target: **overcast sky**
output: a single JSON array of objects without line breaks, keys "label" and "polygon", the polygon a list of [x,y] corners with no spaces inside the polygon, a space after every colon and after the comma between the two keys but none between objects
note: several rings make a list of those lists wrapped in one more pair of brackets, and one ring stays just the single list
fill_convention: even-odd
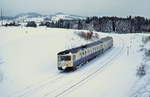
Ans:
[{"label": "overcast sky", "polygon": [[127,16],[131,15],[133,16],[138,15],[148,17],[150,17],[150,0],[0,0],[0,7],[3,8],[5,16],[6,15],[15,15],[19,13],[32,12],[36,12],[44,14],[53,14],[58,12],[62,12],[70,14],[75,14],[83,16],[108,16]]}]

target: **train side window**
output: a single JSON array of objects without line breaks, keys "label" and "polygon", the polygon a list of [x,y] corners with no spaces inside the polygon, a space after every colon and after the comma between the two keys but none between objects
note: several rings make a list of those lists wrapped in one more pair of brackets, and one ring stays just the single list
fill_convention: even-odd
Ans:
[{"label": "train side window", "polygon": [[76,60],[76,55],[73,55],[73,60]]},{"label": "train side window", "polygon": [[82,53],[83,55],[84,57],[84,52]]},{"label": "train side window", "polygon": [[81,52],[80,55],[82,58],[84,56],[84,52]]},{"label": "train side window", "polygon": [[82,57],[82,53],[80,53],[81,58]]}]

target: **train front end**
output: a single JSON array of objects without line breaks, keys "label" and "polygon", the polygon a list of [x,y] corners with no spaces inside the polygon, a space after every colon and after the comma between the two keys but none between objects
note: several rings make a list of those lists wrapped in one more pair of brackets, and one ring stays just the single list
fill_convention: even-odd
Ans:
[{"label": "train front end", "polygon": [[69,68],[72,68],[73,67],[72,56],[71,54],[66,54],[64,55],[58,55],[58,70],[65,70]]}]

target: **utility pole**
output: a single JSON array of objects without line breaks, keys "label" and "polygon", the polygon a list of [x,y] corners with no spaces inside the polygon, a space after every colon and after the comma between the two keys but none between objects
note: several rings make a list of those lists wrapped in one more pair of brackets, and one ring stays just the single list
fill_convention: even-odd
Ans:
[{"label": "utility pole", "polygon": [[3,24],[3,16],[2,7],[1,10],[1,27]]}]

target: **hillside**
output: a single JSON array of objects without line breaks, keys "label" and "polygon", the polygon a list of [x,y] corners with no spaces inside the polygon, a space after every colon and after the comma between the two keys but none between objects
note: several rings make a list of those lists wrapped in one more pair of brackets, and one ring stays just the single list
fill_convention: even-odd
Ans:
[{"label": "hillside", "polygon": [[[86,41],[75,34],[74,31],[78,31],[76,30],[63,29],[53,28],[39,27],[35,28],[17,27],[0,27],[0,63],[0,90],[1,92],[0,97],[57,97],[101,97],[99,96],[105,97],[149,97],[149,92],[145,92],[148,96],[141,96],[143,92],[139,92],[146,88],[139,88],[149,84],[137,84],[141,82],[145,83],[149,82],[149,69],[148,67],[146,75],[140,78],[136,75],[137,69],[143,61],[143,57],[144,51],[139,50],[143,47],[140,45],[144,45],[144,48],[149,48],[149,44],[143,44],[142,38],[150,34],[109,34],[98,32],[101,37],[112,36],[114,40],[114,44],[113,48],[108,51],[101,56],[83,66],[83,67],[73,72],[63,73],[57,70],[57,53],[60,51],[81,45],[91,42],[92,41]],[[147,91],[149,89],[149,85],[148,88],[146,86]],[[138,95],[139,96],[134,96],[134,94]]]}]

